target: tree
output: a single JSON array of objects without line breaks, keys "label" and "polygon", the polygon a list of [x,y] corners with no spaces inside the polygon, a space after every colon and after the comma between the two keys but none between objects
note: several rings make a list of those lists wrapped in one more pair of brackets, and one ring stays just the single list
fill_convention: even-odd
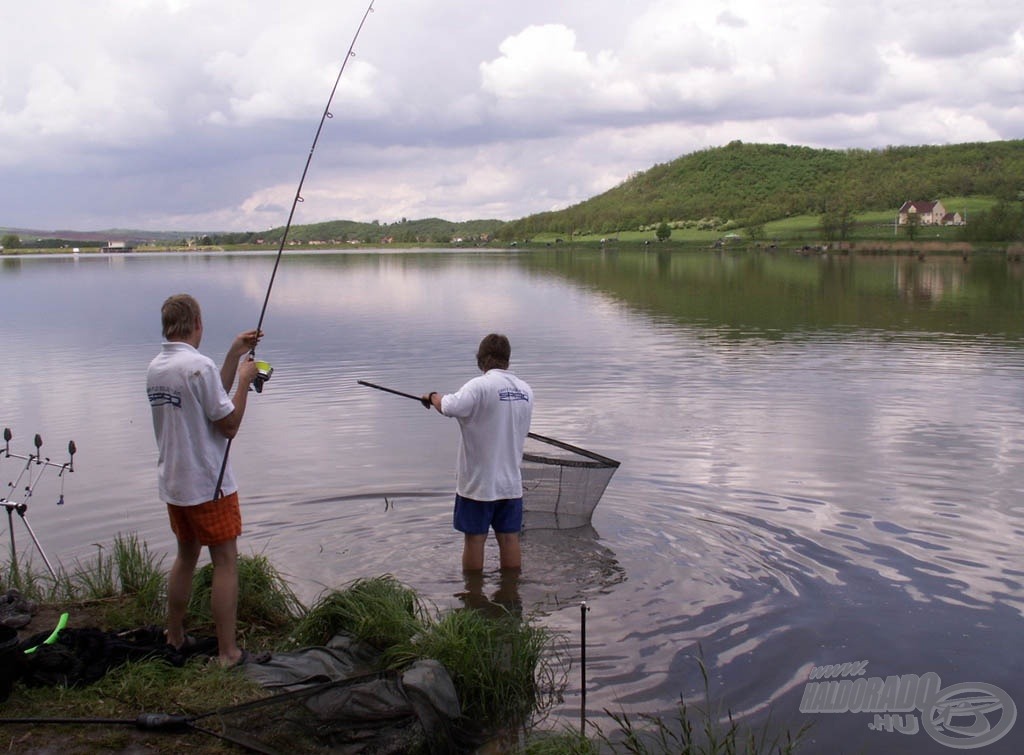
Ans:
[{"label": "tree", "polygon": [[671,229],[665,221],[659,224],[656,230],[656,239],[661,242],[668,240],[671,236]]},{"label": "tree", "polygon": [[766,233],[764,223],[760,221],[755,221],[746,226],[746,232],[749,239],[756,242],[763,241],[766,237]]},{"label": "tree", "polygon": [[905,226],[908,239],[912,241],[916,238],[918,228],[920,224],[920,217],[918,213],[914,212],[907,213],[906,225]]},{"label": "tree", "polygon": [[853,202],[848,195],[839,195],[837,196],[830,196],[825,200],[823,212],[820,219],[820,226],[823,238],[828,241],[845,240],[850,236],[854,225]]},{"label": "tree", "polygon": [[986,241],[997,242],[1021,240],[1024,236],[1024,207],[1020,203],[1002,201],[993,206],[988,210],[973,215],[970,224],[963,227],[960,233],[960,237],[968,241]]},{"label": "tree", "polygon": [[19,236],[15,234],[5,234],[0,240],[0,248],[9,249],[21,248],[21,241]]}]

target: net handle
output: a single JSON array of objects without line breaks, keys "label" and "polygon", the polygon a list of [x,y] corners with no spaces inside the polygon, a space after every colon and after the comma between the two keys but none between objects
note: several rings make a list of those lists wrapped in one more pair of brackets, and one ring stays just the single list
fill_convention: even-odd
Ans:
[{"label": "net handle", "polygon": [[592,451],[575,446],[555,439],[532,432],[528,432],[527,437],[547,443],[565,450],[573,452],[600,462],[608,466],[616,468],[620,466],[620,462]]}]

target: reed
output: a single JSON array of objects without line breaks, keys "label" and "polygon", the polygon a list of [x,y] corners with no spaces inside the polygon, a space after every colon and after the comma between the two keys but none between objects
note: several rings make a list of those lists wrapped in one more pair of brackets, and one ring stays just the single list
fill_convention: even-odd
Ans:
[{"label": "reed", "polygon": [[567,730],[559,732],[533,732],[519,751],[524,755],[597,755],[600,751],[597,743],[583,736],[578,732]]},{"label": "reed", "polygon": [[600,733],[597,738],[603,746],[615,753],[629,753],[633,755],[665,755],[670,752],[683,755],[791,755],[796,752],[800,742],[806,731],[806,726],[794,734],[789,731],[772,735],[768,722],[759,730],[745,730],[728,714],[726,725],[706,710],[698,710],[695,715],[681,698],[674,719],[644,714],[637,717],[644,725],[639,728],[628,715],[608,712],[619,728],[609,734]]},{"label": "reed", "polygon": [[162,567],[163,557],[158,558],[150,552],[147,543],[140,542],[135,532],[126,535],[120,534],[115,538],[113,552],[120,589],[123,594],[153,596],[163,591],[165,583]]},{"label": "reed", "polygon": [[712,700],[707,669],[702,658],[697,658],[703,684],[703,705],[690,707],[681,696],[673,715],[667,716],[640,714],[633,718],[623,712],[604,711],[616,725],[606,732],[596,723],[588,721],[588,727],[597,733],[594,738],[584,738],[579,732],[571,731],[534,733],[524,748],[525,755],[595,755],[599,753],[626,753],[633,755],[794,755],[810,726],[806,724],[794,733],[790,731],[774,732],[771,718],[758,728],[746,728],[736,722],[727,710],[724,715]]},{"label": "reed", "polygon": [[393,667],[400,667],[421,658],[430,658],[441,662],[449,673],[459,695],[463,718],[474,730],[521,724],[539,708],[546,708],[560,689],[553,666],[545,654],[550,638],[548,631],[510,613],[497,618],[474,610],[453,611],[426,625],[422,632],[385,652],[386,663]]},{"label": "reed", "polygon": [[[255,554],[250,556],[240,555],[237,562],[239,589],[237,609],[239,633],[252,635],[273,635],[293,625],[304,609],[288,582],[262,554]],[[195,573],[188,612],[191,624],[212,629],[213,623],[210,607],[213,573],[212,564],[206,564]]]},{"label": "reed", "polygon": [[325,645],[336,633],[343,633],[382,651],[382,666],[399,670],[421,659],[435,659],[445,666],[459,695],[465,725],[476,730],[521,723],[540,708],[547,708],[564,686],[564,679],[558,676],[559,663],[551,654],[549,632],[508,612],[496,617],[472,610],[453,611],[441,616],[430,615],[415,592],[388,575],[356,581],[344,588],[322,596],[298,622],[291,636],[295,645]]},{"label": "reed", "polygon": [[[674,716],[665,717],[642,714],[634,719],[625,714],[614,714],[605,710],[617,726],[608,732],[601,731],[593,738],[582,737],[577,731],[547,732],[533,732],[522,748],[523,755],[596,755],[600,753],[641,755],[795,755],[806,732],[806,726],[795,733],[788,731],[772,734],[769,723],[755,730],[744,730],[730,716],[725,726],[702,710],[694,711],[681,701]],[[597,724],[589,722],[596,730]]]},{"label": "reed", "polygon": [[[17,590],[25,598],[37,601],[48,600],[55,597],[52,588],[53,582],[52,578],[48,580],[43,578],[42,574],[31,568],[31,563],[9,566],[0,585],[0,589],[4,592],[11,590]],[[61,577],[62,571],[58,569],[58,576]]]},{"label": "reed", "polygon": [[[104,546],[96,544],[96,554],[91,561],[83,561],[76,558],[74,571],[68,575],[68,579],[64,584],[64,591],[71,593],[65,597],[77,597],[82,600],[99,600],[115,597],[118,593],[118,584],[115,572],[115,560],[106,553]],[[58,579],[58,584],[63,580]],[[63,573],[63,567],[59,573]]]},{"label": "reed", "polygon": [[[56,579],[47,573],[23,566],[7,573],[4,589],[16,589],[26,598],[45,603],[74,603],[91,606],[106,626],[118,627],[163,624],[166,608],[166,576],[163,556],[156,555],[134,534],[119,533],[110,548],[98,544],[93,558],[75,560],[72,570],[58,565]],[[294,623],[305,610],[288,583],[263,555],[239,556],[239,627],[241,631],[264,636],[279,634]],[[212,566],[208,564],[196,572],[190,606],[190,622],[193,626],[212,630],[213,624],[209,601],[212,584]]]},{"label": "reed", "polygon": [[104,623],[118,626],[159,623],[162,619],[166,589],[166,579],[162,569],[163,558],[152,553],[146,544],[139,541],[136,535],[118,533],[110,550],[97,543],[95,555],[89,559],[76,559],[71,569],[59,564],[56,569],[56,577],[31,568],[31,562],[8,573],[5,589],[16,589],[27,599],[45,603],[71,603],[100,605]]},{"label": "reed", "polygon": [[295,645],[325,645],[336,633],[345,633],[380,650],[406,642],[423,629],[425,613],[424,605],[414,591],[398,582],[390,574],[374,578],[356,580],[340,590],[326,593],[297,621],[291,636]]}]

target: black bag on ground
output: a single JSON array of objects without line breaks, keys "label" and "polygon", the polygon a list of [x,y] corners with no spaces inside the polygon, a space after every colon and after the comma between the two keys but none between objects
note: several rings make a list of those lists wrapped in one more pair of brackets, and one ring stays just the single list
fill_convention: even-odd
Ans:
[{"label": "black bag on ground", "polygon": [[24,654],[21,649],[16,629],[0,625],[0,702],[5,701],[9,696],[14,683],[22,676]]},{"label": "black bag on ground", "polygon": [[[148,659],[161,659],[174,666],[184,666],[187,656],[166,644],[162,628],[156,627],[145,627],[139,629],[111,632],[93,628],[64,628],[53,644],[43,644],[51,632],[42,632],[23,641],[20,646],[24,656],[23,682],[29,686],[85,686],[98,681],[110,670],[127,662]],[[27,655],[23,651],[34,647],[34,651]]]}]

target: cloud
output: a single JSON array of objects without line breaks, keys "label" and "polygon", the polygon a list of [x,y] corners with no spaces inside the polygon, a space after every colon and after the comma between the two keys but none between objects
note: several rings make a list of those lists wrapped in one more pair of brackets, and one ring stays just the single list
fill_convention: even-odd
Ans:
[{"label": "cloud", "polygon": [[0,226],[97,229],[115,226],[207,230],[257,230],[283,224],[317,125],[342,62],[347,61],[304,188],[302,220],[517,217],[582,201],[655,164],[736,138],[838,148],[1019,138],[1023,128],[1024,19],[1013,4],[998,0],[930,6],[894,6],[875,0],[841,2],[720,0],[698,5],[680,0],[647,0],[627,5],[611,0],[524,1],[483,11],[468,0],[376,2],[350,58],[344,58],[366,5],[319,0],[293,6],[270,0],[54,0],[45,6],[16,3],[2,11],[6,29],[46,28],[46,34],[10,33],[0,49]]},{"label": "cloud", "polygon": [[[600,51],[591,56],[576,47],[576,33],[562,24],[549,24],[542,26],[532,26],[502,42],[498,59],[480,64],[483,92],[491,95],[501,104],[500,113],[505,116],[527,108],[545,107],[549,114],[566,114],[579,107],[587,109],[635,109],[645,104],[639,92],[621,73],[621,65],[611,53]],[[529,113],[529,117],[536,117],[536,113]]]}]

